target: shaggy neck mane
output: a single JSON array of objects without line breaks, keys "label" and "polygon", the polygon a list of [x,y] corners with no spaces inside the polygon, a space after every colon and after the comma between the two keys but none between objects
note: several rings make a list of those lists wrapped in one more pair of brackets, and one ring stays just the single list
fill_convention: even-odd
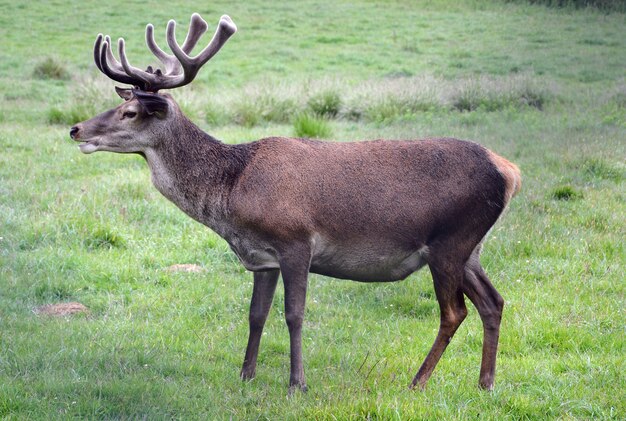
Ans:
[{"label": "shaggy neck mane", "polygon": [[226,145],[203,131],[180,113],[174,120],[176,124],[170,125],[166,133],[161,133],[157,146],[147,151],[145,155],[151,170],[153,183],[165,196],[194,218],[208,217],[227,212],[227,197],[253,153],[251,145]]}]

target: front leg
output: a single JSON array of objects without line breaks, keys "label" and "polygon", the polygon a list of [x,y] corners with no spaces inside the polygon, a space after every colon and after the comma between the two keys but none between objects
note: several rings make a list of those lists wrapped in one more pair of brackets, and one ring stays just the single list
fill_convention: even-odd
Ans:
[{"label": "front leg", "polygon": [[285,315],[290,337],[290,358],[291,364],[289,390],[290,394],[298,388],[303,391],[307,390],[304,374],[302,352],[302,326],[305,307],[306,294],[311,255],[310,247],[305,245],[295,246],[291,245],[288,251],[280,257],[280,267],[282,274],[285,291]]},{"label": "front leg", "polygon": [[248,343],[242,369],[240,375],[243,380],[249,380],[254,378],[255,374],[258,351],[262,333],[267,316],[271,306],[280,271],[278,269],[265,272],[254,272],[254,283],[249,316],[249,324],[250,330]]}]

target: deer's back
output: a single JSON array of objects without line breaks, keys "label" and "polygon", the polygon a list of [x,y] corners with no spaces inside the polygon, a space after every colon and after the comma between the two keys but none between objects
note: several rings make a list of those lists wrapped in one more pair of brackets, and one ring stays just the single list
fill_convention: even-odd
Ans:
[{"label": "deer's back", "polygon": [[491,158],[492,153],[475,143],[451,139],[440,139],[413,141],[378,141],[334,143],[295,139],[272,138],[260,141],[254,155],[240,177],[235,190],[238,212],[261,225],[280,220],[283,225],[292,224],[291,228],[324,227],[328,234],[355,235],[360,232],[381,229],[401,232],[452,222],[458,214],[466,215],[477,209],[496,218],[504,206],[505,180]]}]

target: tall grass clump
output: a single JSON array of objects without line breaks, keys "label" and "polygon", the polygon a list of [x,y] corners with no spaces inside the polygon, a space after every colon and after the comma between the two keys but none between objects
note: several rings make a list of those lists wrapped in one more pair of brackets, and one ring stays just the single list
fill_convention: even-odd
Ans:
[{"label": "tall grass clump", "polygon": [[552,199],[564,201],[571,201],[581,199],[583,198],[583,194],[570,185],[564,185],[556,187],[552,190],[551,195]]},{"label": "tall grass clump", "polygon": [[233,122],[246,127],[252,127],[263,122],[287,123],[296,110],[295,100],[290,98],[283,99],[267,94],[250,97],[244,97],[234,104],[233,104],[231,113]]},{"label": "tall grass clump", "polygon": [[346,104],[343,111],[343,117],[352,120],[363,120],[381,123],[414,116],[423,112],[427,112],[443,108],[445,103],[445,85],[438,79],[428,75],[416,77],[401,77],[366,83],[361,84],[351,91],[351,95],[346,100]]},{"label": "tall grass clump", "polygon": [[622,0],[506,0],[510,3],[527,3],[546,6],[546,7],[557,8],[571,8],[575,9],[590,8],[594,8],[602,11],[611,12],[626,12],[626,3]]},{"label": "tall grass clump", "polygon": [[292,116],[303,109],[301,98],[301,87],[295,84],[288,84],[281,82],[267,81],[260,83],[254,83],[239,90],[233,95],[219,98],[213,107],[221,107],[226,110],[226,114],[230,122],[247,127],[252,127],[265,122],[283,124],[291,122]]},{"label": "tall grass clump", "polygon": [[33,71],[33,77],[40,79],[46,80],[50,79],[59,80],[66,80],[70,79],[70,75],[64,65],[55,59],[51,57],[47,57],[36,65]]},{"label": "tall grass clump", "polygon": [[332,131],[328,122],[328,121],[320,117],[312,115],[308,113],[299,113],[294,119],[294,131],[296,137],[315,138],[328,138],[332,135]]},{"label": "tall grass clump", "polygon": [[126,245],[124,238],[113,230],[105,227],[96,227],[84,238],[83,242],[86,247],[91,250],[103,249],[122,248]]},{"label": "tall grass clump", "polygon": [[366,120],[381,123],[414,116],[420,113],[432,111],[441,107],[435,102],[424,101],[419,98],[414,98],[400,97],[393,95],[389,95],[366,106],[362,115]]},{"label": "tall grass clump", "polygon": [[456,87],[451,99],[452,108],[459,111],[471,111],[480,110],[492,112],[507,109],[518,109],[528,107],[542,110],[549,97],[547,90],[535,84],[527,78],[496,78],[484,77],[477,79],[470,79],[463,81]]},{"label": "tall grass clump", "polygon": [[339,115],[342,103],[340,95],[334,91],[324,91],[310,97],[307,103],[309,109],[317,116],[331,119],[335,118]]},{"label": "tall grass clump", "polygon": [[399,119],[413,118],[421,113],[436,112],[459,111],[463,112],[480,110],[493,112],[508,109],[516,109],[520,110],[529,108],[541,110],[552,96],[550,89],[526,75],[515,75],[503,77],[473,77],[454,80],[449,80],[427,75],[415,77],[402,77],[375,83],[363,83],[351,91],[350,95],[346,95],[346,104],[343,108],[342,117],[352,120],[361,120],[377,122],[389,122]]}]

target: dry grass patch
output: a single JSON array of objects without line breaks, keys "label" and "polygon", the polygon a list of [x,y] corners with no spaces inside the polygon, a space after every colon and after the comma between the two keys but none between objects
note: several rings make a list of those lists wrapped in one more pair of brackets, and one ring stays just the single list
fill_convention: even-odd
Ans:
[{"label": "dry grass patch", "polygon": [[66,303],[48,304],[35,308],[34,312],[39,315],[52,316],[60,317],[65,316],[83,313],[89,313],[89,309],[81,303],[77,302],[68,302]]},{"label": "dry grass patch", "polygon": [[180,272],[199,273],[204,271],[204,268],[198,265],[194,264],[175,264],[166,268],[167,273],[168,272]]}]

